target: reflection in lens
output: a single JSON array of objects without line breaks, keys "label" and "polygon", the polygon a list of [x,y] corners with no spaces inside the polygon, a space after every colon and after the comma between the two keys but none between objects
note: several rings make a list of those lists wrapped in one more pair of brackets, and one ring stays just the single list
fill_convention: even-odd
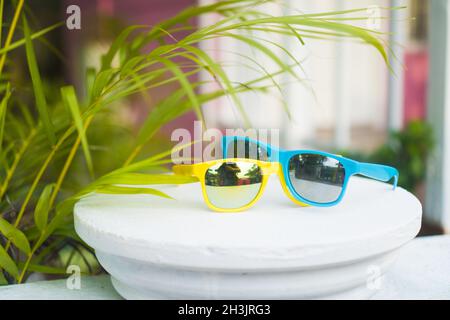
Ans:
[{"label": "reflection in lens", "polygon": [[296,192],[305,199],[313,202],[322,203],[328,203],[336,201],[341,194],[345,177],[345,170],[340,162],[333,158],[316,154],[300,154],[291,158],[289,162],[289,178]]},{"label": "reflection in lens", "polygon": [[262,173],[260,167],[255,164],[246,162],[223,162],[210,167],[205,174],[205,185],[206,193],[210,202],[216,207],[226,209],[233,209],[242,207],[250,203],[257,195],[261,187],[262,179]]},{"label": "reflection in lens", "polygon": [[233,141],[230,141],[227,150],[227,158],[239,158],[254,159],[258,160],[267,161],[268,159],[267,150],[256,143],[251,141],[238,139],[233,139]]}]

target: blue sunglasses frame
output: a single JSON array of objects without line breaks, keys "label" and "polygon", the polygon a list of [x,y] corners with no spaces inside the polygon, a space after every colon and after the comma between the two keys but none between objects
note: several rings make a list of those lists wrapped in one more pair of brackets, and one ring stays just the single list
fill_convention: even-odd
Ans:
[{"label": "blue sunglasses frame", "polygon": [[[242,141],[256,144],[258,148],[263,147],[267,155],[267,161],[272,162],[279,162],[281,166],[284,179],[290,193],[296,200],[309,205],[323,207],[328,207],[336,205],[341,201],[345,194],[350,177],[356,175],[360,175],[380,181],[387,182],[394,178],[393,189],[397,186],[399,174],[398,170],[393,167],[379,164],[360,162],[348,158],[325,152],[314,150],[284,150],[248,137],[240,136],[222,136],[222,154],[223,158],[227,158],[229,147],[232,142]],[[289,175],[289,162],[292,157],[302,154],[315,154],[325,156],[337,160],[343,165],[345,172],[344,180],[341,193],[337,199],[333,202],[321,203],[308,200],[297,193],[291,182]]]}]

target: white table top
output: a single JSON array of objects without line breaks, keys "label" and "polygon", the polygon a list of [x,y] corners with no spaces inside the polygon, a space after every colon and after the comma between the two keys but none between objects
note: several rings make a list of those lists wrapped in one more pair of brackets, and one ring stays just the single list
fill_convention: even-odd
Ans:
[{"label": "white table top", "polygon": [[346,196],[340,204],[332,208],[300,207],[292,203],[284,194],[276,178],[271,179],[260,201],[250,210],[239,213],[217,213],[209,210],[204,204],[199,183],[167,187],[163,190],[178,200],[172,200],[146,195],[94,195],[80,201],[75,208],[75,224],[78,234],[89,244],[98,250],[141,260],[181,267],[216,269],[271,269],[314,266],[358,259],[397,248],[413,238],[421,227],[421,205],[414,196],[400,187],[393,191],[390,185],[367,179],[354,177],[350,180]]},{"label": "white table top", "polygon": [[[416,238],[405,246],[401,251],[397,260],[387,273],[372,299],[450,299],[450,235],[438,236]],[[101,276],[81,276],[81,290],[67,290],[65,280],[44,281],[19,285],[0,287],[0,300],[15,299],[120,299],[113,288],[107,275]]]}]

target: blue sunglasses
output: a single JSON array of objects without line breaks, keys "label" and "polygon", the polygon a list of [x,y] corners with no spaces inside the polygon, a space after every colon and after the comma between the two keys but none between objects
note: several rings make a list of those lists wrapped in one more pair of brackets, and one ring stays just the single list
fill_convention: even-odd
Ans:
[{"label": "blue sunglasses", "polygon": [[389,181],[394,178],[393,189],[397,186],[399,173],[397,169],[384,165],[360,162],[340,156],[320,151],[310,150],[283,150],[250,138],[241,136],[223,136],[222,141],[223,158],[246,158],[279,163],[281,167],[283,182],[291,199],[301,205],[305,204],[324,207],[336,205],[341,201],[345,193],[349,179],[352,175],[359,175],[385,182]]}]

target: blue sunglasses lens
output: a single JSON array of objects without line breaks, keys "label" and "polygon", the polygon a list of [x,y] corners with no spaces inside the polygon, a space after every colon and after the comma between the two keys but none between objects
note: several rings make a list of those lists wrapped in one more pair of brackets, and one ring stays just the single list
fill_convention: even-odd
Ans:
[{"label": "blue sunglasses lens", "polygon": [[337,160],[333,158],[316,154],[300,154],[292,157],[289,162],[289,178],[291,183],[297,194],[307,200],[322,204],[331,203],[337,200],[342,193],[345,176],[345,170],[342,164]]}]

